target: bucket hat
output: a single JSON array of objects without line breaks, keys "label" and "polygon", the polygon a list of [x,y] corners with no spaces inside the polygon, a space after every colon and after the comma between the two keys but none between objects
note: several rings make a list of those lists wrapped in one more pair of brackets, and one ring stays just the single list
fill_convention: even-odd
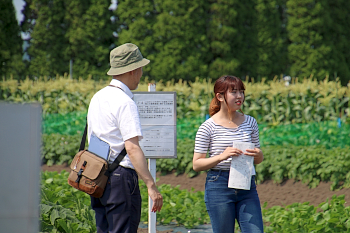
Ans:
[{"label": "bucket hat", "polygon": [[111,67],[109,71],[108,70],[107,75],[118,75],[126,73],[133,70],[137,69],[146,65],[151,61],[143,57],[142,54],[137,46],[131,43],[127,43],[113,49],[110,53],[110,63]]}]

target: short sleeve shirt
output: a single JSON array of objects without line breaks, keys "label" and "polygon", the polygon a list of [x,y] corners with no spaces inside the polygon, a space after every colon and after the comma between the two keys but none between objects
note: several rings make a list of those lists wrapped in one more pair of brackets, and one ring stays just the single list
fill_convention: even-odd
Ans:
[{"label": "short sleeve shirt", "polygon": [[[232,141],[247,142],[254,143],[256,147],[260,147],[259,134],[258,124],[254,118],[248,115],[245,115],[245,121],[236,128],[227,128],[223,126],[217,124],[210,118],[203,123],[199,128],[196,135],[195,142],[195,147],[194,152],[199,153],[209,153],[209,158],[220,154],[228,147],[232,147]],[[222,169],[226,170],[230,169],[231,158],[222,161],[213,168],[216,169]],[[253,167],[253,175],[255,175],[255,170]]]},{"label": "short sleeve shirt", "polygon": [[[106,142],[110,145],[111,152],[109,162],[112,163],[120,152],[124,149],[126,140],[136,137],[140,140],[142,139],[142,131],[137,106],[133,99],[133,94],[127,86],[118,80],[114,79],[110,82],[111,86],[107,86],[96,93],[91,99],[88,111],[88,140],[90,141],[91,134],[93,133],[102,140]],[[132,164],[128,155],[127,154],[120,163],[121,166],[134,169]]]}]

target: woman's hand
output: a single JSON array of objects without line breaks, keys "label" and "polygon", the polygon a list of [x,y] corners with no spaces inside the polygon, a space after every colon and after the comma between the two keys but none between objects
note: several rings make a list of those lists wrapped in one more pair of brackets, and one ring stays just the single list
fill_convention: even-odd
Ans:
[{"label": "woman's hand", "polygon": [[262,162],[264,158],[263,155],[262,150],[259,148],[256,148],[252,149],[246,149],[246,153],[243,153],[246,155],[255,157],[254,158],[254,164],[258,164]]},{"label": "woman's hand", "polygon": [[212,168],[222,161],[227,159],[233,156],[238,156],[243,153],[242,151],[236,148],[231,147],[227,147],[224,152],[221,153],[221,154],[206,158],[207,153],[196,153],[195,151],[193,158],[193,170],[197,172],[207,170]]},{"label": "woman's hand", "polygon": [[218,155],[220,159],[220,161],[226,160],[227,159],[233,156],[238,156],[243,153],[242,151],[236,148],[232,147],[227,147],[223,153],[219,155]]}]

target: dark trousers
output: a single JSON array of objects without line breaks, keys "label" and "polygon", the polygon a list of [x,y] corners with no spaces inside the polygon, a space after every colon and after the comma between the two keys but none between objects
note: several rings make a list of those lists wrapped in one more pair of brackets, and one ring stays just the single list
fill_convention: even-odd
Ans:
[{"label": "dark trousers", "polygon": [[139,225],[141,214],[141,199],[137,174],[133,169],[125,168],[119,165],[111,174],[108,180],[103,196],[100,198],[91,197],[91,204],[92,208],[95,212],[96,219],[97,233],[136,233]]}]

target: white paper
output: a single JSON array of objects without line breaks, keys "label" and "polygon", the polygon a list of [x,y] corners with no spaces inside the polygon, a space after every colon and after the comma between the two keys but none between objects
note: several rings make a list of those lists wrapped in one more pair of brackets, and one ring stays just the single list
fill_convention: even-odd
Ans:
[{"label": "white paper", "polygon": [[138,108],[139,115],[141,123],[141,125],[176,125],[176,98],[173,93],[169,93],[155,94],[151,92],[145,93],[140,93],[134,92],[134,100]]},{"label": "white paper", "polygon": [[143,138],[139,143],[147,159],[148,158],[177,158],[176,122],[176,92],[134,92],[134,100],[138,108],[143,137]]},{"label": "white paper", "polygon": [[146,157],[151,158],[155,156],[159,157],[163,156],[164,157],[170,157],[176,154],[176,126],[151,126],[145,125],[147,126],[142,126],[143,139],[139,143]]},{"label": "white paper", "polygon": [[[242,154],[238,156],[232,156],[228,185],[229,188],[233,188],[246,190],[250,190],[251,183],[251,179],[253,168],[254,157]],[[254,149],[256,144],[244,142],[238,142],[234,141],[233,143],[233,147],[242,150],[244,154],[245,153],[247,148],[248,149]]]}]

